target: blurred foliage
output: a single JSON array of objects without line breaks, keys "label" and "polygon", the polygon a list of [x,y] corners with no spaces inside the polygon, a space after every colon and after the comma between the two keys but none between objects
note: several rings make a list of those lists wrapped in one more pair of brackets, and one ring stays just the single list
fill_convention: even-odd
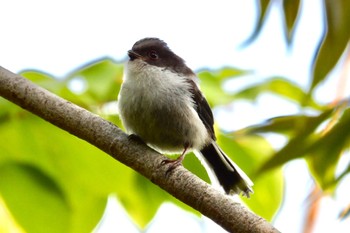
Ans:
[{"label": "blurred foliage", "polygon": [[[0,192],[3,199],[16,222],[28,232],[46,232],[50,229],[54,229],[58,232],[89,232],[95,227],[101,218],[109,195],[115,195],[135,222],[142,228],[152,219],[162,203],[170,201],[198,215],[199,213],[175,199],[143,177],[87,143],[63,131],[3,99],[0,99],[0,141],[5,142],[0,144]],[[123,66],[109,59],[103,59],[80,68],[63,78],[59,79],[37,71],[25,71],[20,74],[56,94],[96,113],[122,127],[116,111],[116,100],[122,80]],[[262,136],[252,135],[236,138],[234,133],[224,134],[217,129],[218,141],[225,151],[250,175],[266,161],[274,152],[271,146]],[[253,197],[246,202],[252,210],[264,217],[271,220],[281,204],[283,195],[283,186],[281,169],[277,169],[266,175],[252,178],[255,182]],[[240,77],[247,72],[232,68],[224,68],[216,71],[202,71],[199,75],[203,87],[208,95],[208,101],[215,106],[232,102],[237,97],[222,90],[222,84],[225,80]],[[185,160],[183,165],[203,180],[210,182],[205,170],[195,155],[189,154]],[[217,95],[224,98],[219,100]]]},{"label": "blurred foliage", "polygon": [[[310,87],[309,94],[312,94],[313,89],[320,83],[324,81],[329,73],[333,69],[344,53],[348,53],[347,48],[349,43],[350,33],[350,19],[349,15],[350,9],[350,1],[346,0],[320,0],[324,8],[322,13],[323,17],[323,25],[324,31],[316,50],[312,66],[313,75]],[[299,16],[302,9],[302,1],[298,0],[284,0],[280,1],[268,0],[257,0],[258,8],[258,19],[254,30],[250,37],[245,41],[243,45],[246,46],[257,39],[262,30],[263,26],[268,15],[269,9],[275,4],[279,7],[283,15],[284,21],[284,32],[287,44],[291,46],[294,33],[299,20]],[[307,38],[307,34],[303,37]]]},{"label": "blurred foliage", "polygon": [[[334,189],[338,183],[350,171],[347,168],[340,176],[336,177],[335,172],[339,159],[342,154],[349,146],[349,133],[347,129],[349,126],[348,100],[341,101],[333,106],[322,106],[316,103],[312,98],[315,88],[329,77],[329,74],[341,60],[349,59],[350,55],[348,47],[350,39],[350,1],[346,0],[320,0],[322,6],[323,26],[323,33],[317,46],[311,68],[312,75],[308,94],[303,91],[286,87],[292,94],[295,98],[288,98],[294,100],[303,108],[309,108],[320,111],[318,115],[299,115],[279,117],[269,120],[264,124],[257,126],[253,126],[243,130],[241,132],[260,133],[273,132],[287,136],[289,139],[288,143],[261,167],[259,173],[281,165],[295,158],[305,157],[309,165],[310,171],[322,189],[330,191]],[[292,39],[299,20],[299,16],[302,9],[303,1],[297,0],[284,0],[280,1],[266,0],[257,0],[259,8],[258,19],[254,31],[244,44],[245,46],[256,40],[262,30],[265,21],[269,10],[275,4],[280,10],[284,19],[284,32],[286,40],[288,46],[292,46]],[[244,90],[243,94],[250,92],[254,96],[254,91],[269,86],[269,82]]]},{"label": "blurred foliage", "polygon": [[[28,232],[45,232],[49,229],[57,229],[57,232],[84,232],[91,231],[101,218],[109,195],[115,194],[132,218],[140,227],[144,227],[154,216],[160,205],[167,201],[172,201],[190,211],[196,212],[178,201],[141,176],[87,143],[57,128],[3,99],[0,99],[0,140],[7,143],[0,143],[2,154],[0,158],[0,189],[1,195],[15,220]],[[218,143],[253,180],[255,193],[249,200],[243,199],[248,206],[259,215],[271,220],[281,205],[283,198],[283,183],[281,165],[295,158],[307,156],[311,171],[323,187],[334,187],[338,181],[334,175],[334,169],[343,148],[347,146],[349,135],[347,128],[350,118],[346,105],[332,107],[319,105],[313,100],[308,107],[318,111],[318,115],[298,115],[277,117],[269,120],[264,124],[252,126],[235,132],[224,133],[217,129]],[[116,101],[122,78],[123,66],[108,59],[94,62],[77,70],[62,79],[56,79],[47,74],[36,71],[23,71],[22,75],[53,92],[96,113],[122,127],[116,112]],[[214,107],[230,103],[242,98],[253,101],[262,94],[268,92],[300,104],[306,94],[296,85],[285,79],[279,78],[272,78],[264,84],[257,84],[232,93],[225,92],[222,87],[223,83],[229,79],[244,78],[245,71],[232,68],[224,68],[213,71],[202,71],[198,74],[209,101]],[[291,139],[284,148],[275,153],[269,142],[260,134],[271,132],[285,135]],[[184,166],[209,183],[208,176],[197,158],[192,153],[185,158]],[[342,116],[326,134],[319,130],[320,125],[342,112]],[[111,104],[114,112],[107,108]],[[217,95],[223,98],[218,100]]]},{"label": "blurred foliage", "polygon": [[[0,204],[5,204],[10,213],[8,217],[27,232],[92,232],[102,217],[108,196],[115,195],[137,225],[143,228],[151,221],[161,204],[168,201],[173,202],[189,211],[199,214],[194,210],[180,202],[140,175],[87,143],[57,128],[3,99],[0,99]],[[350,135],[350,114],[348,101],[341,101],[332,105],[318,103],[313,98],[314,88],[326,78],[328,73],[332,70],[344,52],[349,40],[350,26],[348,16],[350,2],[345,0],[332,1],[325,0],[325,33],[316,51],[310,88],[308,92],[289,80],[282,77],[272,77],[261,83],[257,82],[233,93],[225,91],[223,86],[227,80],[243,78],[247,71],[228,67],[215,70],[203,70],[198,73],[201,83],[201,87],[212,107],[217,107],[229,104],[240,99],[254,101],[263,94],[269,93],[297,104],[300,108],[300,114],[272,118],[261,124],[248,127],[235,132],[222,132],[217,129],[218,142],[225,151],[253,179],[255,192],[250,199],[242,199],[254,212],[271,221],[283,201],[283,188],[282,165],[295,158],[305,158],[309,166],[312,175],[323,190],[333,192],[342,178],[350,172],[350,164],[341,174],[336,177],[335,169],[343,152],[349,147]],[[59,79],[48,74],[33,70],[20,73],[25,77],[54,93],[103,117],[122,127],[116,111],[116,99],[122,82],[123,66],[110,59],[101,59],[79,68],[66,76]],[[285,35],[287,44],[291,45],[302,2],[298,1],[284,0],[281,6],[285,22]],[[197,158],[192,153],[185,158],[184,166],[204,180],[209,182],[206,172]],[[256,28],[251,37],[247,40],[247,44],[256,39],[260,32],[272,1],[260,0],[260,12]],[[264,136],[267,132],[282,135],[288,139],[284,147],[276,152]]]}]

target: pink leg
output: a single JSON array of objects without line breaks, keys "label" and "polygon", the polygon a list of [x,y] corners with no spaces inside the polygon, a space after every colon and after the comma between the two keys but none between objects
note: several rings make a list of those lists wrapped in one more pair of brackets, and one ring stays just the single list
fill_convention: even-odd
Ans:
[{"label": "pink leg", "polygon": [[161,165],[170,164],[170,165],[166,173],[167,176],[169,173],[170,172],[178,166],[183,164],[182,163],[182,162],[185,156],[186,152],[188,148],[187,144],[184,148],[184,150],[180,156],[176,159],[172,160],[173,159],[166,159],[162,161]]}]

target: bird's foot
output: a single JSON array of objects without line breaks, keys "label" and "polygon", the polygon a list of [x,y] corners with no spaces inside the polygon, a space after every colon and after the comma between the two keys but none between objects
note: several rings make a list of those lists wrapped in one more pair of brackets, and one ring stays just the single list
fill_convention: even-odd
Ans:
[{"label": "bird's foot", "polygon": [[161,166],[168,164],[169,164],[169,166],[166,172],[166,176],[168,176],[170,173],[172,171],[177,167],[183,164],[182,163],[182,162],[184,158],[184,155],[179,156],[177,159],[172,160],[174,159],[166,159],[161,162]]}]

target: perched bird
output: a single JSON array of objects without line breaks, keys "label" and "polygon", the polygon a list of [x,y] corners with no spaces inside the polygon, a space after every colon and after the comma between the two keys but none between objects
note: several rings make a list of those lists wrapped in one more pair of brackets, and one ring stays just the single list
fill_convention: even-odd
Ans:
[{"label": "perched bird", "polygon": [[129,60],[126,65],[123,82],[118,99],[118,106],[121,119],[128,133],[135,135],[156,150],[166,153],[182,153],[180,157],[175,160],[165,160],[162,164],[169,164],[169,171],[181,164],[186,152],[192,151],[203,160],[212,171],[227,194],[242,194],[248,197],[253,191],[251,187],[253,183],[248,177],[222,150],[216,142],[213,126],[214,122],[213,115],[208,103],[198,87],[195,73],[185,64],[184,60],[170,50],[165,42],[157,38],[145,38],[136,42],[128,52]]}]

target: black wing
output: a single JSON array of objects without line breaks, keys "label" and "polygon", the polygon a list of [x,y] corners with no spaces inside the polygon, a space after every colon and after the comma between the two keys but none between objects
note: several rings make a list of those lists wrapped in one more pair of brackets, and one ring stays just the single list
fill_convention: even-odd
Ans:
[{"label": "black wing", "polygon": [[192,94],[193,101],[195,105],[195,109],[203,123],[206,127],[210,135],[213,140],[217,140],[216,139],[213,126],[214,122],[214,120],[212,112],[210,107],[207,101],[201,92],[196,84],[193,80],[191,80],[187,82],[189,82],[191,86],[190,90]]}]

